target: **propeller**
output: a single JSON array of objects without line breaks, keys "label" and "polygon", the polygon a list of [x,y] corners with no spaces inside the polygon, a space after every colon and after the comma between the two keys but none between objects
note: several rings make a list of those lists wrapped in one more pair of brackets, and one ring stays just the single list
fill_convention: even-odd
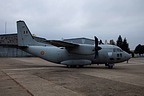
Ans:
[{"label": "propeller", "polygon": [[99,44],[98,39],[96,36],[94,36],[95,40],[95,57],[94,58],[95,60],[98,55],[98,51],[102,49],[102,48],[98,46],[98,42]]}]

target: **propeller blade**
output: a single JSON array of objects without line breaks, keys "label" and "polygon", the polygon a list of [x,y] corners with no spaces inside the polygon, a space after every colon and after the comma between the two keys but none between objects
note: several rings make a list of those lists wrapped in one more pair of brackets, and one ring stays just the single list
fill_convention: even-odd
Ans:
[{"label": "propeller blade", "polygon": [[95,36],[94,35],[95,41],[95,46],[98,46],[98,38]]},{"label": "propeller blade", "polygon": [[95,58],[94,56],[95,60],[98,55],[98,38],[95,36],[94,35],[95,41]]}]

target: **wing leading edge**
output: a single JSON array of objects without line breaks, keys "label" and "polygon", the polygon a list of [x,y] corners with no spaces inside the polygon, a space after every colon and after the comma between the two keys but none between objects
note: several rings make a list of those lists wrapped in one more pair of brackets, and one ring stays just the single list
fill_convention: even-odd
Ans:
[{"label": "wing leading edge", "polygon": [[63,41],[57,40],[49,40],[45,41],[45,42],[57,47],[61,47],[70,48],[74,48],[80,46],[77,44],[71,43]]}]

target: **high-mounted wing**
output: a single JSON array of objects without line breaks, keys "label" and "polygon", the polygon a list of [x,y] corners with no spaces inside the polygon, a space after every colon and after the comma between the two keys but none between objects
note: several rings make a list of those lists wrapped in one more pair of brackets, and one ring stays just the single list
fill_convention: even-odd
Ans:
[{"label": "high-mounted wing", "polygon": [[71,43],[63,41],[55,40],[48,40],[45,42],[55,46],[60,47],[65,47],[69,53],[83,55],[90,55],[94,54],[95,50],[94,52],[94,46],[92,45],[87,45],[89,44],[85,45],[87,44],[82,44],[78,45],[80,44]]},{"label": "high-mounted wing", "polygon": [[54,46],[60,47],[73,48],[80,46],[77,44],[67,42],[58,40],[49,40],[45,41],[45,42],[50,44]]}]

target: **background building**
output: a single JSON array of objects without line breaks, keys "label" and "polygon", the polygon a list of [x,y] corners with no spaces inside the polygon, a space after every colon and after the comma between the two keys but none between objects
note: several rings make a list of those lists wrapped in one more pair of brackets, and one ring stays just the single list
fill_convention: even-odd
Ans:
[{"label": "background building", "polygon": [[95,41],[91,39],[85,38],[74,38],[72,39],[66,39],[62,40],[64,41],[72,43],[83,44],[89,44],[94,45]]}]

